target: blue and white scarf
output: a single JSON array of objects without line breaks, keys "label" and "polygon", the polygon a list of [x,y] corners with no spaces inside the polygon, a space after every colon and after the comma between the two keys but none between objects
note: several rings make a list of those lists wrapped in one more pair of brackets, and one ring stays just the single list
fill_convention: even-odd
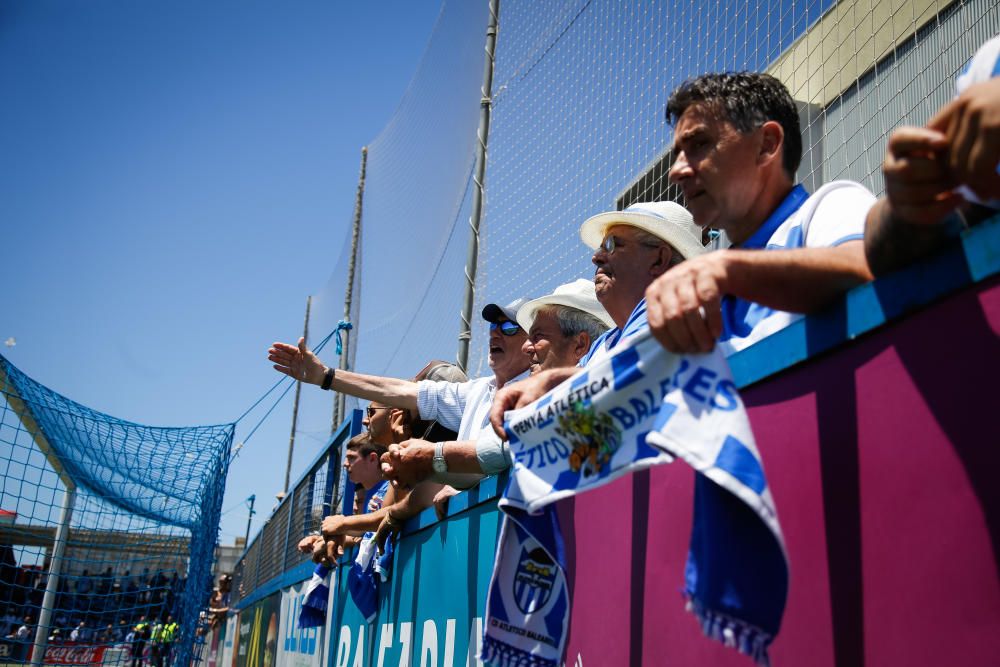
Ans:
[{"label": "blue and white scarf", "polygon": [[382,583],[386,582],[390,576],[393,557],[392,541],[387,541],[385,551],[380,555],[377,549],[374,532],[366,532],[359,545],[357,556],[352,564],[347,576],[347,586],[355,605],[368,622],[373,621],[377,615],[379,604],[379,591]]},{"label": "blue and white scarf", "polygon": [[489,594],[482,661],[504,667],[557,667],[561,664],[569,622],[569,601],[561,537],[553,502],[606,484],[623,475],[680,458],[697,470],[694,517],[685,581],[689,607],[697,616],[706,634],[753,657],[761,666],[768,663],[767,648],[780,627],[788,586],[787,558],[774,504],[741,400],[722,353],[680,357],[668,353],[645,331],[618,347],[614,354],[597,360],[531,405],[506,414],[506,426],[515,460],[510,482],[499,504],[505,515]]},{"label": "blue and white scarf", "polygon": [[300,612],[298,623],[298,628],[306,628],[319,627],[325,625],[329,594],[330,568],[318,563],[314,570],[313,574],[304,591],[305,595]]}]

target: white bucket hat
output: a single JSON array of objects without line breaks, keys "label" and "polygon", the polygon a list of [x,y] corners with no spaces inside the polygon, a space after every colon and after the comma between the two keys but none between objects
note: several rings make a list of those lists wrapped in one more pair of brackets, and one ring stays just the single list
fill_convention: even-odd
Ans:
[{"label": "white bucket hat", "polygon": [[597,299],[593,280],[578,279],[572,282],[558,286],[551,294],[530,301],[524,304],[518,309],[516,321],[523,330],[527,331],[531,328],[538,310],[549,305],[562,305],[582,311],[595,317],[610,328],[615,326],[610,316]]},{"label": "white bucket hat", "polygon": [[634,203],[624,210],[598,214],[586,220],[580,228],[580,239],[592,249],[597,249],[602,242],[609,227],[616,225],[627,225],[641,229],[665,241],[674,248],[686,259],[702,254],[706,251],[701,241],[703,231],[694,222],[691,214],[679,204],[668,202]]}]

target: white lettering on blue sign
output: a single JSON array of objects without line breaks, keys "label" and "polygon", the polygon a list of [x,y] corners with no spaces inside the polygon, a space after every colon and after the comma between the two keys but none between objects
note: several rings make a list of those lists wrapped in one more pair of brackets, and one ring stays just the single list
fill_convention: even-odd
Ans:
[{"label": "white lettering on blue sign", "polygon": [[336,667],[347,667],[347,663],[350,655],[351,639],[351,631],[349,627],[345,625],[341,627],[338,643],[337,658],[337,663]]},{"label": "white lettering on blue sign", "polygon": [[301,612],[303,602],[305,598],[305,594],[282,599],[282,625],[285,629],[284,644],[285,652],[314,656],[316,652],[318,641],[319,628],[313,628],[299,629],[297,620]]},{"label": "white lettering on blue sign", "polygon": [[[457,620],[449,617],[445,621],[444,644],[440,644],[437,624],[432,618],[422,621],[419,642],[420,667],[455,667]],[[413,622],[402,622],[398,624],[384,622],[378,629],[378,644],[373,657],[374,667],[394,667],[388,663],[387,656],[399,651],[399,662],[395,667],[411,667],[413,650],[417,648],[413,642]],[[365,639],[365,626],[357,626],[357,641],[351,626],[343,625],[340,629],[335,667],[364,667],[366,654]],[[470,628],[464,667],[484,667],[478,658],[481,647],[482,617],[470,618]]]},{"label": "white lettering on blue sign", "polygon": [[410,650],[412,635],[412,622],[404,622],[400,624],[400,643],[403,647],[401,654],[401,658],[399,663],[399,667],[410,667]]},{"label": "white lettering on blue sign", "polygon": [[438,647],[437,630],[436,625],[432,619],[428,619],[423,623],[420,667],[437,667],[438,657]]},{"label": "white lettering on blue sign", "polygon": [[394,624],[392,623],[388,623],[381,626],[379,644],[377,656],[377,667],[384,667],[385,651],[391,647],[393,642]]},{"label": "white lettering on blue sign", "polygon": [[364,667],[365,643],[365,626],[361,625],[358,629],[358,637],[353,667]]}]

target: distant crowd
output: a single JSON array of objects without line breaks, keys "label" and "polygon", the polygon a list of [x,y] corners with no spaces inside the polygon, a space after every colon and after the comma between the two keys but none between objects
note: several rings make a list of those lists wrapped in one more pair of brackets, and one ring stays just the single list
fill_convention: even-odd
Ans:
[{"label": "distant crowd", "polygon": [[[49,645],[124,646],[131,655],[140,646],[140,656],[134,664],[160,665],[169,654],[168,645],[173,646],[180,630],[174,619],[187,580],[177,572],[151,571],[147,568],[137,577],[127,570],[117,577],[110,566],[103,573],[91,574],[86,568],[77,574],[60,575],[47,638]],[[47,569],[36,571],[29,585],[4,585],[3,592],[6,613],[0,620],[0,634],[13,645],[14,658],[25,657],[34,641],[48,576]]]}]

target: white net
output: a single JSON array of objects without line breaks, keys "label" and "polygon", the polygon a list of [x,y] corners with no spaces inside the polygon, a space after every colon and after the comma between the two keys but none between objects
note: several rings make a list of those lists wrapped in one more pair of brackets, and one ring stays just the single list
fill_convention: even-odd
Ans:
[{"label": "white net", "polygon": [[[767,70],[787,84],[802,108],[805,153],[799,177],[809,188],[838,177],[858,180],[879,194],[882,186],[879,170],[888,133],[902,122],[923,123],[953,92],[954,75],[984,41],[997,33],[1000,12],[992,2],[742,2],[611,2],[551,0],[547,2],[506,0],[501,6],[494,92],[495,102],[486,185],[487,201],[476,310],[487,302],[541,294],[570,279],[592,276],[589,251],[578,239],[578,227],[588,216],[639,201],[680,197],[667,188],[664,159],[673,136],[663,113],[669,92],[684,79],[712,70]],[[485,329],[479,321],[473,335],[471,370],[483,372]]]},{"label": "white net", "polygon": [[[880,194],[880,167],[888,133],[902,123],[922,123],[953,94],[954,75],[982,43],[1000,30],[1000,9],[990,0],[935,1],[690,1],[502,0],[500,7],[486,191],[469,368],[472,377],[485,373],[485,328],[478,314],[485,303],[541,294],[570,279],[592,276],[589,250],[578,240],[579,225],[591,215],[635,202],[680,197],[665,180],[672,131],[663,118],[668,93],[682,80],[711,70],[767,70],[786,83],[801,107],[805,151],[798,177],[809,189],[840,177],[859,181]],[[359,329],[350,338],[357,346],[357,370],[409,377],[430,358],[454,359],[465,278],[464,271],[488,2],[445,2],[421,65],[392,120],[370,146],[364,213]],[[329,290],[329,307],[339,314],[313,330],[326,332],[342,314],[339,291]],[[347,259],[336,266],[331,284],[343,285]]]},{"label": "white net", "polygon": [[455,359],[467,235],[468,186],[474,161],[488,7],[485,2],[445,2],[420,66],[390,123],[370,145],[363,220],[362,291],[357,368],[364,372],[412,377],[432,358]]}]

